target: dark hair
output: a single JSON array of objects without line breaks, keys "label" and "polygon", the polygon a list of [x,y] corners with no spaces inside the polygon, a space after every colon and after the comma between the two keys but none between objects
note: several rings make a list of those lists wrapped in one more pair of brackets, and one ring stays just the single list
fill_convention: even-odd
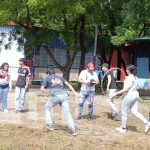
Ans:
[{"label": "dark hair", "polygon": [[46,74],[49,75],[55,74],[55,73],[54,69],[47,69]]},{"label": "dark hair", "polygon": [[137,72],[137,68],[133,65],[131,64],[127,66],[126,69],[127,70],[129,70],[131,74],[133,74],[135,76]]},{"label": "dark hair", "polygon": [[6,62],[4,62],[1,66],[0,68],[3,69],[5,65],[6,66],[7,64],[8,67],[7,72],[9,68],[9,64]]},{"label": "dark hair", "polygon": [[26,63],[26,59],[24,58],[21,58],[18,60],[23,62]]}]

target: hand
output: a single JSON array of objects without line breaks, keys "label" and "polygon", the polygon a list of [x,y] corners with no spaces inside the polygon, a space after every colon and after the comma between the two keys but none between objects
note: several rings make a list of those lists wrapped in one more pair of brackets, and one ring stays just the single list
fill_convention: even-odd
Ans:
[{"label": "hand", "polygon": [[112,93],[110,97],[112,98],[116,96],[117,94],[116,93]]},{"label": "hand", "polygon": [[25,89],[28,89],[28,85],[25,85]]},{"label": "hand", "polygon": [[79,93],[77,92],[75,92],[75,96],[78,97],[79,95]]}]

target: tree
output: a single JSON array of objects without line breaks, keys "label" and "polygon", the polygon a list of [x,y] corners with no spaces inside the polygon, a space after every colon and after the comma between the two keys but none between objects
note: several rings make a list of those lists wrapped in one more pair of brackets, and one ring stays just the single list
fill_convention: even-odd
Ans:
[{"label": "tree", "polygon": [[145,0],[130,0],[123,3],[123,8],[121,12],[122,22],[120,25],[116,26],[116,27],[115,31],[116,35],[112,37],[112,43],[119,46],[120,45],[124,44],[127,41],[131,42],[135,40],[135,38],[136,38],[140,36],[149,35],[150,33],[148,29],[150,26],[150,13],[149,8],[150,10],[150,5],[149,1]]}]

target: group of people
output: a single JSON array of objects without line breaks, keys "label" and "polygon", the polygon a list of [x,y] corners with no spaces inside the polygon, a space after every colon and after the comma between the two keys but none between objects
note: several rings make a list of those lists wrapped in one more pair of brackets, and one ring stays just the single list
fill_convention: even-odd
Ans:
[{"label": "group of people", "polygon": [[[20,66],[18,70],[18,75],[15,88],[15,112],[18,113],[23,113],[24,111],[24,104],[26,91],[28,87],[29,83],[30,75],[31,75],[29,67],[25,65],[26,61],[24,58],[20,58],[19,60],[19,64]],[[7,98],[8,92],[12,90],[12,84],[11,77],[9,73],[9,64],[6,62],[2,64],[0,70],[0,102],[1,108],[3,112],[8,112],[7,103]]]},{"label": "group of people", "polygon": [[[51,114],[51,110],[55,105],[59,104],[62,108],[63,110],[70,129],[70,133],[75,136],[77,135],[76,129],[74,123],[70,110],[69,105],[67,99],[68,99],[68,95],[66,89],[65,90],[65,85],[71,90],[72,90],[75,95],[75,96],[79,96],[79,101],[77,109],[77,118],[78,120],[82,119],[82,115],[83,107],[86,100],[88,103],[88,120],[92,120],[93,116],[93,105],[95,93],[95,85],[99,84],[99,79],[97,73],[93,70],[95,70],[94,64],[92,63],[88,63],[86,69],[82,71],[81,72],[78,78],[78,81],[81,85],[81,87],[79,95],[78,94],[70,84],[63,78],[56,75],[54,71],[50,70],[47,77],[44,80],[42,84],[41,89],[42,91],[49,92],[45,87],[51,88],[50,89],[51,93],[51,97],[50,98],[47,102],[45,106],[46,129],[47,130],[54,130],[54,125]],[[127,75],[128,75],[125,80],[124,83],[123,89],[119,91],[117,91],[116,79],[113,72],[109,69],[109,65],[105,62],[101,67],[107,79],[107,94],[108,92],[107,102],[110,107],[112,111],[112,115],[114,116],[114,120],[117,120],[119,116],[119,111],[113,102],[114,97],[120,94],[123,94],[122,109],[122,123],[120,127],[114,129],[119,132],[124,133],[126,132],[127,114],[128,110],[130,109],[133,114],[144,123],[145,127],[145,134],[147,134],[150,130],[150,121],[147,120],[143,115],[138,112],[138,108],[137,106],[138,104],[139,94],[137,90],[138,85],[137,81],[136,72],[136,67],[133,65],[128,65],[126,69]]]},{"label": "group of people", "polygon": [[[55,129],[55,128],[52,116],[51,111],[54,106],[58,104],[60,105],[65,115],[70,130],[69,132],[75,137],[77,133],[73,118],[71,114],[69,105],[68,100],[69,95],[65,87],[67,86],[73,92],[75,96],[79,97],[79,102],[77,108],[77,118],[78,120],[82,119],[82,115],[83,107],[86,100],[88,103],[88,119],[89,121],[93,119],[93,107],[95,92],[95,85],[100,83],[98,75],[96,71],[93,63],[88,63],[86,69],[79,74],[78,81],[81,85],[80,93],[78,94],[74,89],[71,84],[62,77],[56,75],[54,69],[52,68],[47,71],[47,76],[43,81],[41,87],[41,91],[51,93],[50,97],[46,103],[44,107],[45,118],[46,124],[46,131],[51,131]],[[145,135],[150,131],[150,122],[143,115],[138,112],[138,104],[139,94],[137,90],[137,86],[136,67],[131,64],[126,67],[127,76],[124,82],[123,89],[117,91],[116,79],[113,73],[109,68],[109,66],[107,63],[103,63],[101,68],[105,75],[107,80],[107,84],[106,88],[107,96],[106,100],[112,112],[115,121],[120,115],[119,111],[113,102],[115,96],[123,94],[122,108],[121,118],[122,116],[122,122],[120,127],[115,128],[117,132],[126,133],[127,113],[129,108],[133,114],[144,123],[145,127]],[[29,84],[30,74],[31,76],[30,69],[25,64],[25,60],[26,59],[22,58],[18,60],[20,66],[18,70],[18,76],[15,89],[15,113],[24,113],[24,106],[25,94]],[[1,66],[0,75],[0,103],[3,111],[8,113],[7,104],[7,97],[8,91],[12,90],[11,78],[8,71],[9,69],[9,64],[4,62]]]}]

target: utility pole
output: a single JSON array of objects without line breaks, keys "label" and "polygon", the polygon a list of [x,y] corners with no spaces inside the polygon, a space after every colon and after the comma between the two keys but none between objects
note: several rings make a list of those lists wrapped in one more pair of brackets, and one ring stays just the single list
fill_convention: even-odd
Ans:
[{"label": "utility pole", "polygon": [[96,23],[95,28],[95,35],[94,46],[93,59],[93,63],[95,67],[96,64],[96,53],[97,47],[97,43],[98,29],[98,25]]}]

